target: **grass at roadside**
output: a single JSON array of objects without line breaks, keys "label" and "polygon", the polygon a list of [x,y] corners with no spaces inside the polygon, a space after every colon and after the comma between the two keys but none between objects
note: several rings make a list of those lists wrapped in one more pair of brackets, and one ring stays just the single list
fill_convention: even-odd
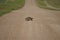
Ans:
[{"label": "grass at roadside", "polygon": [[60,0],[47,0],[48,4],[54,7],[59,8],[60,8]]},{"label": "grass at roadside", "polygon": [[38,4],[39,7],[46,7],[46,3],[45,5],[44,0],[36,0]]},{"label": "grass at roadside", "polygon": [[[37,1],[37,5],[41,8],[43,8],[53,10],[57,10],[59,9],[52,8],[47,6],[47,3],[46,5],[45,0],[35,0]],[[47,0],[47,2],[48,2],[48,1]]]},{"label": "grass at roadside", "polygon": [[7,13],[12,11],[13,10],[19,9],[23,7],[25,2],[25,0],[8,0],[4,3],[0,3],[0,16],[1,16]]}]

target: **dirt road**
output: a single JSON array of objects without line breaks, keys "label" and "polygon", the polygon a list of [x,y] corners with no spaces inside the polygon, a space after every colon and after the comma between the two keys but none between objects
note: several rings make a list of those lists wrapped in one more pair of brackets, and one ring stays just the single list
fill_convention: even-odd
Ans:
[{"label": "dirt road", "polygon": [[[26,0],[25,2],[25,6],[21,9],[13,11],[1,17],[0,18],[0,40],[60,40],[60,11],[53,11],[45,9],[42,9],[36,6],[35,1],[36,0]],[[27,17],[32,17],[33,19],[33,21],[25,21],[26,16]]]}]

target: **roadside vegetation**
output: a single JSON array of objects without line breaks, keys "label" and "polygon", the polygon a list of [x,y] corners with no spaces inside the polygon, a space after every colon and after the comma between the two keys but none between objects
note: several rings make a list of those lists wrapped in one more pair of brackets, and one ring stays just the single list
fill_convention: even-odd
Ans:
[{"label": "roadside vegetation", "polygon": [[54,7],[59,8],[60,8],[60,0],[47,0],[48,4]]},{"label": "roadside vegetation", "polygon": [[53,10],[57,10],[60,11],[60,0],[35,0],[37,1],[37,5],[42,8]]},{"label": "roadside vegetation", "polygon": [[22,8],[24,6],[25,0],[0,0],[0,16],[1,16],[7,13],[13,11],[11,10],[16,10]]}]

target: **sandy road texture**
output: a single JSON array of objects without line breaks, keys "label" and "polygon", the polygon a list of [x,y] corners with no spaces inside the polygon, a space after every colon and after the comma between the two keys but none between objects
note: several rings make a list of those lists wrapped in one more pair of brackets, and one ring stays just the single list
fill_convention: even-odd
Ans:
[{"label": "sandy road texture", "polygon": [[[25,0],[25,6],[21,9],[13,11],[1,17],[0,18],[0,40],[60,40],[60,11],[54,11],[43,9],[40,8],[36,6],[35,0]],[[27,17],[32,17],[33,19],[33,21],[25,21],[26,16]]]}]

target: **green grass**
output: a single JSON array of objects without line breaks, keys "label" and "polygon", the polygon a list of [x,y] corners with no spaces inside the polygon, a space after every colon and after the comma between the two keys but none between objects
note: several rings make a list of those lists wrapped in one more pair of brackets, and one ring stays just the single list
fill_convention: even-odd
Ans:
[{"label": "green grass", "polygon": [[46,7],[46,3],[45,5],[44,0],[36,0],[38,4],[38,6],[42,7]]},{"label": "green grass", "polygon": [[13,11],[11,10],[16,10],[22,8],[24,6],[25,0],[9,0],[5,1],[5,3],[1,3],[0,1],[0,16],[1,16],[7,13]]},{"label": "green grass", "polygon": [[[59,12],[60,8],[59,10],[57,9],[52,8],[47,6],[47,5],[44,1],[46,0],[35,0],[37,1],[37,5],[41,8],[43,8],[53,10],[58,10]],[[52,0],[50,0],[50,1],[51,1]],[[47,2],[48,2],[48,1],[47,0]],[[52,3],[53,5],[53,2]],[[56,5],[55,4],[55,6],[56,6]],[[57,6],[58,6],[58,5],[57,4]]]},{"label": "green grass", "polygon": [[0,0],[0,3],[5,3],[6,0]]},{"label": "green grass", "polygon": [[60,8],[60,0],[47,0],[48,4],[54,7],[59,8]]}]

